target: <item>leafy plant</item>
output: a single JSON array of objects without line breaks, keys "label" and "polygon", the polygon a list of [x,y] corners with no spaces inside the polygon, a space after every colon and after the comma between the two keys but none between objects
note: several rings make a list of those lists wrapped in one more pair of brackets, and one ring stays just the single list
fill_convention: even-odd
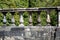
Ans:
[{"label": "leafy plant", "polygon": [[43,26],[47,25],[46,18],[47,14],[46,16],[46,11],[41,11],[40,15],[41,21],[41,25]]},{"label": "leafy plant", "polygon": [[3,20],[4,18],[3,13],[0,12],[0,26],[3,26]]},{"label": "leafy plant", "polygon": [[19,19],[20,21],[20,17],[18,12],[15,12],[14,17],[15,21],[15,25],[18,26],[19,26],[20,22]]},{"label": "leafy plant", "polygon": [[29,4],[29,0],[15,0],[15,3],[18,8],[21,8],[19,7],[23,8],[23,7],[27,8]]},{"label": "leafy plant", "polygon": [[52,26],[56,26],[57,24],[57,14],[56,10],[51,10],[50,15],[51,20],[51,24]]},{"label": "leafy plant", "polygon": [[[0,8],[22,8],[35,7],[49,7],[56,6],[60,6],[60,0],[0,0]],[[4,6],[3,7],[3,5],[4,5]]]},{"label": "leafy plant", "polygon": [[38,16],[38,13],[37,12],[33,12],[32,14],[32,18],[33,24],[34,26],[38,24],[37,20]]},{"label": "leafy plant", "polygon": [[60,6],[60,0],[54,0],[54,2],[50,5],[56,6]]},{"label": "leafy plant", "polygon": [[28,12],[24,12],[23,16],[24,20],[24,24],[25,26],[29,25],[29,13]]},{"label": "leafy plant", "polygon": [[9,11],[6,15],[6,21],[7,19],[6,25],[8,26],[12,23],[11,20],[12,16],[10,12]]}]

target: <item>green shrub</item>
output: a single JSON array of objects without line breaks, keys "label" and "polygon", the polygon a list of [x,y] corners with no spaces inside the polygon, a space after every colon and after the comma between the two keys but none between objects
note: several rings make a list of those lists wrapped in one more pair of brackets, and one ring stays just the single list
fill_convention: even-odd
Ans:
[{"label": "green shrub", "polygon": [[29,7],[36,7],[36,0],[28,0],[30,1],[29,5],[31,6]]},{"label": "green shrub", "polygon": [[30,4],[29,2],[30,7],[49,7],[56,6],[60,6],[60,1],[58,0],[30,0]]},{"label": "green shrub", "polygon": [[54,0],[54,2],[50,5],[56,6],[60,6],[60,0]]},{"label": "green shrub", "polygon": [[28,4],[32,6],[30,7],[44,7],[51,6],[52,1],[51,3],[51,1],[53,0],[30,0],[30,4]]},{"label": "green shrub", "polygon": [[23,16],[24,20],[24,24],[25,26],[29,25],[29,13],[28,12],[24,12]]},{"label": "green shrub", "polygon": [[29,4],[29,0],[15,0],[15,3],[18,8],[23,8],[23,7],[27,8]]},{"label": "green shrub", "polygon": [[[42,6],[42,2],[39,0],[28,0],[30,1],[29,5],[31,6],[29,7],[41,7]],[[43,3],[43,5],[44,5],[44,4]]]},{"label": "green shrub", "polygon": [[0,11],[0,26],[3,26],[3,21],[4,17],[2,13]]},{"label": "green shrub", "polygon": [[15,21],[15,25],[18,26],[19,26],[20,22],[20,17],[18,12],[15,12],[14,17]]},{"label": "green shrub", "polygon": [[46,11],[41,11],[40,15],[41,23],[42,26],[46,26],[47,24],[46,20],[47,14],[46,16]]},{"label": "green shrub", "polygon": [[11,22],[12,16],[10,12],[9,11],[6,15],[6,21],[7,19],[6,25],[9,26],[13,23]]},{"label": "green shrub", "polygon": [[57,14],[56,10],[51,10],[50,15],[51,20],[51,24],[52,26],[56,26],[57,24]]},{"label": "green shrub", "polygon": [[[15,8],[16,6],[14,2],[14,0],[0,0],[0,7],[3,8]],[[4,5],[4,6],[3,7],[3,5]]]},{"label": "green shrub", "polygon": [[32,14],[32,18],[33,24],[34,26],[38,24],[37,20],[38,16],[38,13],[37,12],[33,12]]},{"label": "green shrub", "polygon": [[53,4],[55,0],[43,0],[42,6],[43,4],[45,8],[46,7],[52,7],[53,5],[51,4]]},{"label": "green shrub", "polygon": [[[29,3],[29,0],[0,0],[0,8],[20,8],[24,7],[27,8]],[[4,6],[3,7],[3,5],[4,5]]]},{"label": "green shrub", "polygon": [[[21,8],[34,7],[49,7],[56,6],[60,6],[60,0],[0,0],[0,8]],[[4,5],[4,6],[3,7],[3,5]]]}]

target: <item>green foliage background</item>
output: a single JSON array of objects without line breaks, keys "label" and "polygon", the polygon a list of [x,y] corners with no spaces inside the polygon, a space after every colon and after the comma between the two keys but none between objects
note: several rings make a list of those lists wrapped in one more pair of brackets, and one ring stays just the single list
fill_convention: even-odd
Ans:
[{"label": "green foliage background", "polygon": [[56,10],[51,10],[50,15],[51,20],[51,24],[52,26],[56,26],[57,24],[57,14]]},{"label": "green foliage background", "polygon": [[38,24],[37,20],[38,16],[38,13],[36,12],[32,12],[32,18],[33,24],[34,26]]},{"label": "green foliage background", "polygon": [[12,16],[12,15],[9,11],[6,15],[6,21],[7,19],[6,25],[9,26],[13,23],[11,22]]},{"label": "green foliage background", "polygon": [[0,26],[3,26],[3,19],[4,17],[1,11],[0,14]]},{"label": "green foliage background", "polygon": [[[60,0],[0,0],[0,8],[21,8],[26,7],[24,8],[31,7],[47,7],[56,6],[60,6]],[[4,5],[4,6],[3,7],[3,5]]]},{"label": "green foliage background", "polygon": [[45,11],[41,11],[40,15],[41,21],[41,25],[46,26],[47,24],[47,20],[46,22],[47,16],[47,12]]},{"label": "green foliage background", "polygon": [[19,26],[20,22],[20,17],[18,12],[15,12],[14,17],[15,21],[15,25],[18,26]]},{"label": "green foliage background", "polygon": [[24,12],[23,15],[24,20],[24,24],[25,26],[29,25],[29,13],[28,12]]}]

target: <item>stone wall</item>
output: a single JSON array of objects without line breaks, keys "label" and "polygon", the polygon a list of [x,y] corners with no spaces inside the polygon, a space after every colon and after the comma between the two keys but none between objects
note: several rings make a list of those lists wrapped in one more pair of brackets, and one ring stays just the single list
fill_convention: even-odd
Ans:
[{"label": "stone wall", "polygon": [[[0,40],[54,40],[54,36],[51,35],[54,35],[53,30],[54,32],[54,28],[51,27],[50,29],[48,26],[44,27],[40,27],[36,26],[38,27],[8,27],[8,28],[7,30],[4,30],[0,32],[1,38],[0,36]],[[10,30],[8,30],[9,28],[10,28]],[[6,27],[6,28],[7,28],[7,27]]]}]

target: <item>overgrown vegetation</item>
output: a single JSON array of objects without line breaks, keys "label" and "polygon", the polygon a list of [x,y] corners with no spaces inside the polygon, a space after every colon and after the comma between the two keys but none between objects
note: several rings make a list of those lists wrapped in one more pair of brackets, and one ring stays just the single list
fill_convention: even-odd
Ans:
[{"label": "overgrown vegetation", "polygon": [[51,24],[52,26],[56,26],[57,24],[57,14],[56,10],[51,10],[50,15],[51,20]]},{"label": "overgrown vegetation", "polygon": [[20,22],[20,17],[18,12],[15,12],[14,17],[15,21],[15,25],[18,26],[19,26]]},{"label": "overgrown vegetation", "polygon": [[30,0],[30,7],[49,7],[56,6],[60,6],[60,1],[58,0]]},{"label": "overgrown vegetation", "polygon": [[42,0],[30,0],[30,5],[29,3],[30,7],[45,7],[46,5],[46,3]]},{"label": "overgrown vegetation", "polygon": [[41,11],[40,15],[41,23],[42,26],[46,26],[47,24],[46,20],[47,18],[47,12],[45,11]]},{"label": "overgrown vegetation", "polygon": [[10,12],[9,11],[6,15],[6,21],[7,19],[6,25],[9,26],[13,23],[11,22],[12,16]]},{"label": "overgrown vegetation", "polygon": [[[25,7],[23,8],[32,7],[47,7],[56,6],[60,6],[60,0],[0,0],[0,8],[21,8]],[[3,5],[4,5],[4,6],[3,7]]]},{"label": "overgrown vegetation", "polygon": [[24,20],[24,24],[25,26],[29,25],[29,13],[28,12],[24,12],[23,16]]},{"label": "overgrown vegetation", "polygon": [[38,16],[38,13],[36,12],[32,12],[32,18],[33,24],[34,26],[38,24],[37,20]]},{"label": "overgrown vegetation", "polygon": [[[27,8],[29,4],[29,0],[0,0],[0,8],[19,8],[22,7],[20,8],[25,7]],[[3,7],[3,5],[4,5],[4,6]]]},{"label": "overgrown vegetation", "polygon": [[0,11],[0,26],[3,26],[3,21],[4,17],[2,13]]}]

